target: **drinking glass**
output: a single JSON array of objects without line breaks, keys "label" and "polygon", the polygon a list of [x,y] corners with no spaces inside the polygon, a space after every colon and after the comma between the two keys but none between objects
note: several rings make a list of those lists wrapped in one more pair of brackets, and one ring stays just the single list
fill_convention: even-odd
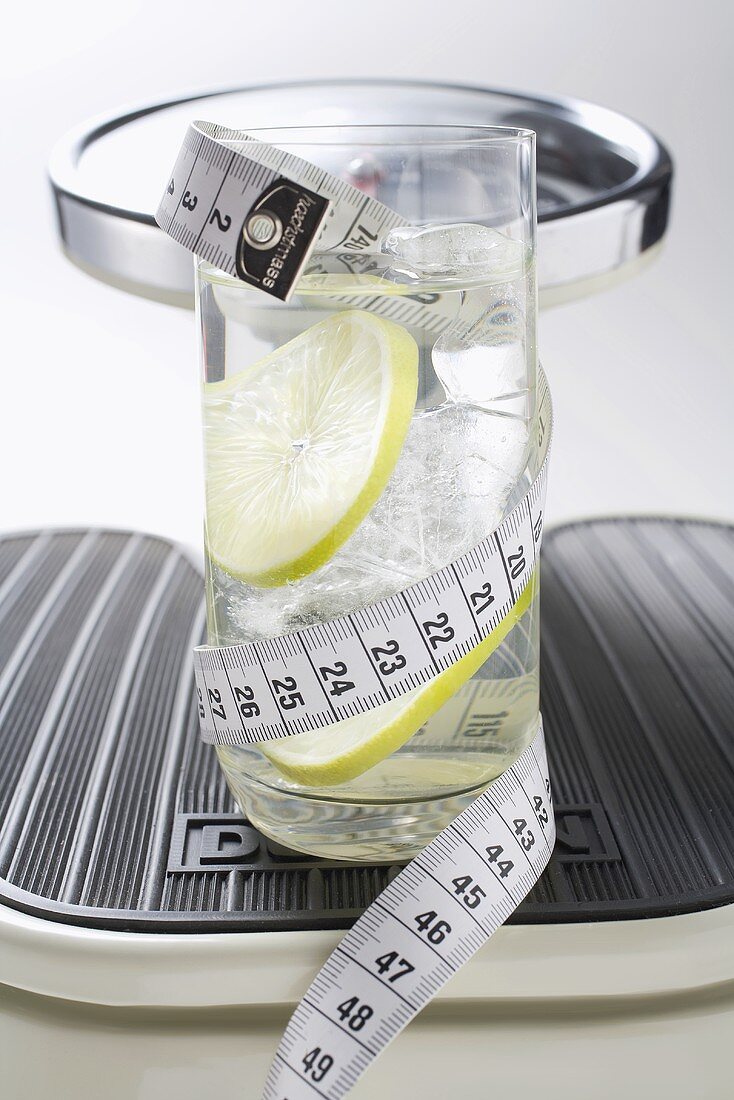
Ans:
[{"label": "drinking glass", "polygon": [[[197,260],[197,307],[202,365],[206,486],[208,639],[213,646],[262,641],[362,609],[445,567],[492,532],[527,490],[539,467],[533,422],[536,415],[535,134],[518,128],[437,126],[325,127],[255,131],[253,135],[326,169],[394,209],[406,222],[355,254],[313,254],[290,302],[281,302]],[[396,861],[412,857],[517,758],[535,734],[538,723],[538,577],[529,586],[524,611],[494,650],[367,714],[276,742],[217,747],[220,763],[242,812],[265,834],[292,849],[340,860]],[[349,692],[349,672],[338,661],[320,672],[329,691]],[[390,644],[368,656],[387,681],[401,655]],[[279,702],[298,715],[298,685],[275,684]],[[380,415],[372,398],[377,377],[392,390],[388,414]],[[492,605],[491,590],[470,594],[477,618]],[[308,546],[309,523],[323,536]]]}]

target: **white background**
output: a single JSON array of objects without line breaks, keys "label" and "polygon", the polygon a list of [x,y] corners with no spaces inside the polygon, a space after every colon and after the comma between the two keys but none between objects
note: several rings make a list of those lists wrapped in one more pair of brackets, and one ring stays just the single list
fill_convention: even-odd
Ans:
[{"label": "white background", "polygon": [[615,290],[542,314],[540,350],[553,386],[557,415],[549,513],[554,521],[594,514],[651,511],[732,518],[731,421],[734,392],[730,334],[734,323],[732,296],[732,19],[725,2],[658,0],[492,2],[488,0],[386,0],[255,3],[251,0],[71,3],[15,4],[4,16],[0,82],[3,88],[4,167],[0,179],[0,221],[5,259],[2,270],[1,528],[103,523],[158,532],[198,545],[201,531],[200,463],[193,315],[136,298],[92,281],[61,256],[44,168],[54,139],[86,117],[197,87],[321,76],[398,76],[472,83],[584,97],[641,119],[667,143],[676,161],[673,219],[665,250],[655,265]]}]

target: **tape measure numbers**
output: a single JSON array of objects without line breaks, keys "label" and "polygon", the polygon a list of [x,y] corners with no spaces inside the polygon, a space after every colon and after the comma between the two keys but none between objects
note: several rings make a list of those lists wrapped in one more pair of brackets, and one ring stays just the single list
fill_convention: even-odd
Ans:
[{"label": "tape measure numbers", "polygon": [[[555,832],[542,722],[533,740],[509,769],[489,786],[394,879],[350,930],[313,981],[289,1022],[266,1081],[264,1100],[340,1100],[383,1049],[512,913],[540,876],[552,854]],[[541,370],[535,421],[537,472],[528,491],[497,528],[473,550],[421,581],[356,613],[268,641],[225,647],[200,647],[194,655],[202,738],[220,745],[260,742],[306,732],[373,709],[430,681],[525,609],[531,600],[541,542],[551,424],[550,394]],[[178,242],[231,275],[281,299],[289,298],[317,242],[320,253],[338,250],[360,254],[404,218],[318,167],[237,131],[197,122],[189,129],[156,220]],[[438,332],[452,323],[434,296],[416,294],[406,314],[404,299],[363,299],[368,308]],[[352,687],[333,696],[321,671],[338,663]],[[334,302],[355,306],[358,295],[337,295]]]}]

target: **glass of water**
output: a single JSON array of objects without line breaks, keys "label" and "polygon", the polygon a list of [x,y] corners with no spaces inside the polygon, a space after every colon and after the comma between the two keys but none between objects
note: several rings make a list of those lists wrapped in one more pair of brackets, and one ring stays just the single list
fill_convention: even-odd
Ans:
[{"label": "glass of water", "polygon": [[[372,126],[255,131],[253,135],[316,164],[380,200],[405,220],[356,254],[313,254],[290,302],[284,304],[200,261],[197,270],[205,451],[208,636],[212,646],[264,641],[368,607],[445,567],[491,533],[528,488],[539,466],[533,424],[536,413],[535,165],[533,132],[509,128]],[[295,850],[346,860],[399,860],[413,856],[520,755],[538,728],[538,580],[534,577],[505,627],[434,680],[368,712],[287,739],[217,748],[220,763],[242,811],[267,835]],[[364,647],[377,677],[386,685],[404,664],[398,637]],[[318,670],[326,692],[342,705],[353,688],[348,663],[336,657]],[[269,694],[283,716],[296,718],[305,701],[294,676],[269,683]],[[427,644],[439,651],[451,628],[440,615],[425,625]],[[475,618],[491,613],[491,584],[469,593]],[[258,714],[259,700],[248,690],[240,702],[249,715]]]}]

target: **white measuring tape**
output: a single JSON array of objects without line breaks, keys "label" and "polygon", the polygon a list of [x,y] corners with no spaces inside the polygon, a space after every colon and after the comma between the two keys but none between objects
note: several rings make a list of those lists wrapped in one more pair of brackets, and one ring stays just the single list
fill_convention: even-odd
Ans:
[{"label": "white measuring tape", "polygon": [[[541,875],[554,848],[555,832],[542,725],[517,761],[482,793],[379,895],[334,951],[299,1004],[280,1043],[266,1083],[264,1100],[340,1100],[382,1050],[513,912]],[[431,681],[494,633],[498,643],[531,603],[542,534],[551,422],[550,394],[541,370],[536,415],[538,470],[528,491],[498,527],[474,549],[427,578],[360,611],[268,641],[195,650],[195,667],[202,738],[219,745],[259,742],[307,732],[371,710]],[[191,125],[157,215],[158,222],[175,240],[230,274],[281,299],[289,298],[317,242],[320,253],[365,251],[403,219],[382,204],[321,169],[236,131],[201,122]],[[449,323],[428,295],[416,295],[400,322],[441,329]],[[393,314],[407,306],[399,297],[385,307]]]},{"label": "white measuring tape", "polygon": [[555,832],[542,728],[514,765],[477,798],[391,882],[350,930],[326,962],[297,1007],[282,1038],[265,1087],[264,1100],[306,1100],[318,1095],[328,1100],[342,1098],[383,1049],[513,912],[540,876],[552,854]]}]

